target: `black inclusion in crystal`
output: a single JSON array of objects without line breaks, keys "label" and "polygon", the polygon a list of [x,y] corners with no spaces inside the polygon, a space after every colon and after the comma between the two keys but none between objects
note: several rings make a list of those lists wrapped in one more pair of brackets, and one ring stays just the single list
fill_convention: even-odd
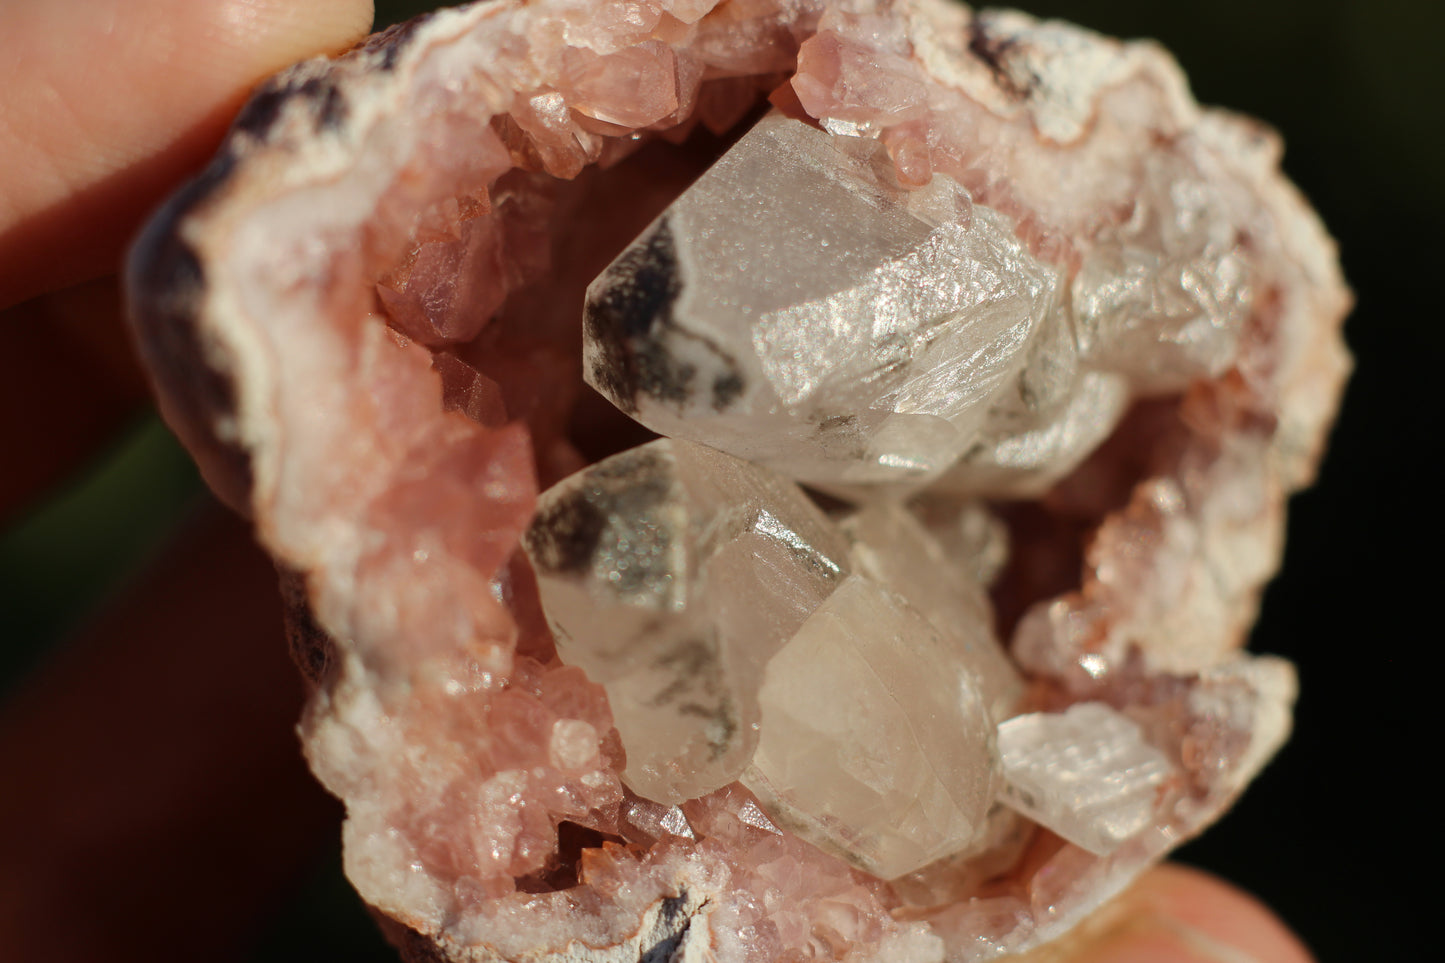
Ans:
[{"label": "black inclusion in crystal", "polygon": [[589,338],[601,349],[592,369],[595,385],[625,411],[634,412],[639,395],[681,404],[691,395],[698,370],[693,365],[674,357],[667,342],[675,331],[673,308],[681,289],[674,239],[667,218],[660,219],[644,242],[631,247],[605,273],[586,306],[584,320]]},{"label": "black inclusion in crystal", "polygon": [[601,535],[607,524],[607,514],[586,497],[586,492],[579,492],[539,510],[536,518],[524,537],[526,547],[537,567],[543,572],[572,573],[584,571],[590,567]]},{"label": "black inclusion in crystal", "polygon": [[[627,521],[635,518],[653,541],[660,542],[670,537],[665,525],[654,517],[657,507],[666,502],[674,486],[671,462],[658,458],[650,449],[642,448],[619,454],[589,469],[587,483],[562,492],[539,507],[534,521],[524,536],[525,547],[540,572],[556,574],[574,574],[588,571],[600,551],[608,551],[607,544],[620,537],[638,546],[645,538],[629,531]],[[646,565],[633,564],[615,572],[608,585],[620,595],[639,591],[655,572]],[[657,552],[661,560],[667,557],[666,551]]]}]

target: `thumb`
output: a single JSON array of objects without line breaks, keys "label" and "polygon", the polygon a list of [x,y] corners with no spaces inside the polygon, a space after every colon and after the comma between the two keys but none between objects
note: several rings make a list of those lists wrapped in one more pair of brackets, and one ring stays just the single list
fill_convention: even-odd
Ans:
[{"label": "thumb", "polygon": [[1313,957],[1277,917],[1253,897],[1208,874],[1179,865],[1166,865],[1153,869],[1094,918],[1056,944],[1021,958],[1018,963],[1313,963]]},{"label": "thumb", "polygon": [[122,247],[144,215],[174,183],[196,169],[212,149],[248,90],[259,80],[298,59],[344,48],[370,29],[373,0],[48,0],[44,3],[0,4],[0,61],[6,64],[7,83],[0,95],[0,155],[7,159],[0,177],[0,306],[115,270]]}]

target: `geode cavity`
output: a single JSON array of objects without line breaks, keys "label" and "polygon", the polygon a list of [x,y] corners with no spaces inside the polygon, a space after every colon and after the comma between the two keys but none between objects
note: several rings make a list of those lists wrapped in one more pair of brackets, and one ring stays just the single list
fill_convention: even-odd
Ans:
[{"label": "geode cavity", "polygon": [[[1162,50],[1008,12],[975,13],[942,0],[492,0],[390,30],[340,58],[299,64],[257,93],[208,171],[160,211],[137,245],[128,271],[132,316],[166,414],[218,492],[246,514],[288,577],[299,643],[324,650],[301,733],[314,772],[346,805],[346,873],[410,957],[462,960],[979,961],[1025,950],[1057,937],[1162,855],[1220,815],[1287,736],[1295,681],[1289,664],[1239,650],[1280,553],[1286,496],[1311,479],[1348,365],[1338,328],[1349,303],[1329,236],[1279,170],[1279,139],[1254,121],[1194,105],[1177,66]],[[583,387],[582,375],[650,426],[724,448],[830,490],[849,571],[815,609],[846,631],[904,601],[914,618],[986,625],[1011,656],[993,672],[1027,681],[988,709],[1001,764],[980,800],[945,786],[965,848],[896,878],[815,826],[805,784],[769,788],[763,768],[696,797],[652,800],[623,784],[632,758],[602,684],[559,656],[521,540],[533,523],[539,489],[650,437]],[[708,169],[770,105],[803,141],[848,158],[843,180],[816,187],[817,221],[790,195],[756,222],[812,231],[833,215],[869,230],[833,189],[873,179],[877,211],[911,211],[916,232],[869,253],[845,299],[825,257],[782,264],[838,307],[840,338],[872,316],[867,297],[897,303],[885,354],[829,383],[817,329],[779,321],[758,338],[727,335],[718,277],[686,268],[711,257],[666,209],[697,179],[709,204],[728,203]],[[882,533],[920,525],[957,594],[925,575],[892,589]],[[999,264],[956,300],[890,283],[931,251],[936,263]],[[937,320],[988,305],[994,283],[999,314],[974,351]],[[787,320],[788,308],[741,276],[725,279],[755,316]],[[1068,773],[1127,776],[1104,806]],[[596,554],[562,543],[533,556],[592,566]],[[577,511],[581,545],[621,529]],[[864,663],[887,646],[868,633],[848,643]],[[868,511],[907,512],[905,524],[846,520]],[[809,656],[779,676],[810,684]],[[807,655],[810,635],[794,633],[781,650]],[[610,264],[642,287],[609,289]],[[761,713],[785,691],[762,682]],[[892,493],[876,508],[867,485]]]}]

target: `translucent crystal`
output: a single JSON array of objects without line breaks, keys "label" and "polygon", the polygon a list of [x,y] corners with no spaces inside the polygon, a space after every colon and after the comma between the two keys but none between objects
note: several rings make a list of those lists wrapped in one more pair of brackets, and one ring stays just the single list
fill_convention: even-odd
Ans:
[{"label": "translucent crystal", "polygon": [[1127,383],[1119,376],[1092,371],[1082,374],[1063,405],[1047,417],[996,417],[985,427],[974,447],[938,481],[933,490],[1003,497],[1038,497],[1083,461],[1114,429],[1131,399]]},{"label": "translucent crystal", "polygon": [[960,566],[981,586],[991,586],[1008,560],[1010,551],[1008,530],[1003,520],[980,500],[954,497],[932,491],[908,503],[909,511],[917,517],[925,530],[953,563]]},{"label": "translucent crystal", "polygon": [[677,803],[733,782],[748,762],[757,738],[757,691],[765,665],[847,574],[846,546],[835,529],[797,487],[761,468],[689,442],[663,439],[606,459],[552,487],[540,497],[536,519],[523,541],[536,571],[541,598],[561,655],[605,687],[628,759],[623,779],[636,793],[658,802]]},{"label": "translucent crystal", "polygon": [[[654,123],[675,112],[679,105],[677,78],[677,57],[671,47],[657,41],[646,41],[603,58],[585,47],[568,47],[564,53],[563,92],[571,109],[609,124],[627,127],[640,127]],[[624,85],[625,96],[619,96],[619,85]]]},{"label": "translucent crystal", "polygon": [[1219,186],[1192,162],[1177,155],[1145,158],[1143,184],[1127,220],[1102,232],[1072,281],[1072,293],[1083,349],[1091,363],[1129,374],[1146,391],[1179,390],[1201,375],[1219,375],[1234,357],[1241,330],[1253,302],[1250,270],[1237,224],[1233,223]]},{"label": "translucent crystal", "polygon": [[958,561],[948,557],[942,545],[923,528],[916,516],[900,505],[880,502],[845,518],[840,525],[851,544],[855,568],[902,596],[927,619],[945,643],[976,678],[995,722],[1011,716],[1023,687],[1022,679],[994,635],[992,608],[983,585]]},{"label": "translucent crystal", "polygon": [[694,839],[694,832],[681,808],[674,806],[666,806],[643,799],[629,799],[622,805],[621,821],[628,827],[652,839],[660,839],[669,836],[677,836]]},{"label": "translucent crystal", "polygon": [[856,575],[844,581],[768,665],[761,690],[762,730],[754,760],[742,778],[781,826],[877,876],[892,879],[967,847],[984,828],[997,780],[993,727],[979,683],[963,664],[953,643],[944,639],[922,615],[873,580]]},{"label": "translucent crystal", "polygon": [[924,480],[940,473],[967,451],[994,398],[1026,364],[1031,336],[1055,307],[1059,272],[1030,256],[1004,215],[973,203],[967,191],[942,174],[921,190],[903,191],[883,170],[889,159],[877,141],[832,135],[775,113],[761,121],[656,220],[588,289],[584,366],[590,383],[624,410],[658,432],[705,443],[805,481],[828,484]]},{"label": "translucent crystal", "polygon": [[501,233],[495,218],[484,215],[458,221],[451,237],[443,236],[420,246],[404,277],[378,285],[377,292],[397,328],[416,340],[429,344],[465,341],[475,336],[499,305],[505,292],[490,279],[499,272]]},{"label": "translucent crystal", "polygon": [[1137,723],[1101,702],[1078,703],[1062,713],[1034,713],[1015,717],[998,726],[998,748],[1005,779],[1002,800],[1074,844],[1103,856],[1154,821],[1159,787],[1168,779],[1173,769],[1163,752],[1148,743]]}]

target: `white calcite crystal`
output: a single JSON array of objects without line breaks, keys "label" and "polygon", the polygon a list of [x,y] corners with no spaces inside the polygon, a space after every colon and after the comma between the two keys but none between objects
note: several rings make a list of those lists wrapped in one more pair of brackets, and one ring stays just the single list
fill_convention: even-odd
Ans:
[{"label": "white calcite crystal", "polygon": [[955,645],[900,598],[866,577],[853,576],[839,586],[768,665],[761,691],[762,725],[757,754],[742,779],[781,825],[876,876],[892,879],[966,848],[982,833],[997,784],[993,726],[984,693]]},{"label": "white calcite crystal", "polygon": [[586,304],[584,364],[589,383],[644,424],[664,434],[702,442],[814,484],[920,482],[940,474],[970,448],[994,398],[1015,382],[1035,333],[1054,310],[1061,281],[1059,270],[1032,257],[1005,215],[973,203],[968,192],[947,176],[936,176],[926,188],[906,191],[891,180],[883,147],[869,138],[834,136],[776,112],[764,118],[677,200],[591,286]]},{"label": "white calcite crystal", "polygon": [[[891,879],[970,848],[983,832],[998,782],[993,729],[1018,703],[1023,681],[992,635],[990,606],[981,586],[899,505],[874,505],[833,526],[796,485],[761,467],[685,441],[665,438],[610,457],[544,491],[525,543],[560,656],[604,686],[627,759],[623,782],[644,798],[672,805],[702,796],[741,778],[779,824],[875,875]],[[632,803],[627,821],[681,836],[679,810]]]},{"label": "white calcite crystal", "polygon": [[628,761],[622,777],[633,792],[672,804],[700,796],[733,782],[748,763],[758,739],[758,690],[765,666],[848,574],[846,542],[799,488],[765,469],[685,441],[661,440],[613,456],[559,483],[540,497],[535,520],[524,539],[559,654],[605,688]]},{"label": "white calcite crystal", "polygon": [[1077,703],[1061,713],[1030,713],[1007,720],[998,727],[998,748],[1004,775],[1003,800],[1029,818],[1094,854],[1106,855],[1152,822],[1161,788],[1174,770],[1166,756],[1149,742],[1138,724],[1102,702]]},{"label": "white calcite crystal", "polygon": [[[165,413],[215,489],[249,519],[283,574],[293,646],[313,693],[300,732],[313,771],[346,806],[345,871],[408,961],[730,963],[983,963],[1053,942],[1174,847],[1220,817],[1288,736],[1295,685],[1289,664],[1241,652],[1264,585],[1279,563],[1287,496],[1312,479],[1349,365],[1339,328],[1350,302],[1330,237],[1280,170],[1280,140],[1256,121],[1195,104],[1177,64],[1156,44],[1115,41],[1067,24],[938,0],[487,0],[393,29],[335,59],[301,63],[258,90],[210,168],[166,205],[139,240],[128,269],[130,312]],[[593,549],[523,543],[545,488],[650,436],[585,388],[581,375],[669,440],[659,470],[563,482]],[[999,720],[1008,734],[1049,727],[1032,776],[985,751]],[[1109,704],[1141,728],[1075,727],[1070,705]],[[774,471],[849,501],[830,524]],[[986,662],[1025,683],[1017,702],[988,695]],[[1001,805],[1036,775],[1028,816]],[[831,584],[800,560],[812,552],[838,569]],[[666,653],[704,655],[688,675]],[[928,536],[897,523],[900,499]],[[1173,768],[1156,784],[1150,746]],[[621,507],[648,502],[640,528]]]}]

